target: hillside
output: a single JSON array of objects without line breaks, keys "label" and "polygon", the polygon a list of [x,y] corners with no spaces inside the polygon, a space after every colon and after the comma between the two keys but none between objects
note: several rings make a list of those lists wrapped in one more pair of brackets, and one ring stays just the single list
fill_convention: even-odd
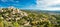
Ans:
[{"label": "hillside", "polygon": [[46,13],[40,12],[39,14],[35,12],[27,11],[22,10],[15,8],[0,8],[0,27],[60,27],[60,15],[53,15]]}]

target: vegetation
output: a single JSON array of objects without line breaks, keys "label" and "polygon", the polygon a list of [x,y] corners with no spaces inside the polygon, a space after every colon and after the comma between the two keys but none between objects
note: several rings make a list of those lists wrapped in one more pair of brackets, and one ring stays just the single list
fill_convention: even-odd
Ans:
[{"label": "vegetation", "polygon": [[20,9],[14,8],[1,8],[0,11],[0,27],[60,27],[60,15],[53,15],[46,13],[41,13],[43,12],[38,13],[30,11],[18,10]]}]

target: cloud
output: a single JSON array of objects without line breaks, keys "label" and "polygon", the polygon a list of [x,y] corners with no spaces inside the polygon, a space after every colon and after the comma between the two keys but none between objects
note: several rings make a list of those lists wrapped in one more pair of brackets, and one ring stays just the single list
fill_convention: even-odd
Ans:
[{"label": "cloud", "polygon": [[48,7],[54,7],[52,8],[56,7],[54,8],[60,7],[60,4],[55,4],[57,5],[52,5]]},{"label": "cloud", "polygon": [[60,0],[38,0],[36,1],[37,5],[36,4],[37,8],[41,8],[45,10],[60,10],[59,6],[60,8],[59,3],[60,5]]}]

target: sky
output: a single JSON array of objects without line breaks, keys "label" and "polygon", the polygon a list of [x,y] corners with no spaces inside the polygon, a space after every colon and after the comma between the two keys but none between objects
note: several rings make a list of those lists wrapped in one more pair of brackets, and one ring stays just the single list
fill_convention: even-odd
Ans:
[{"label": "sky", "polygon": [[60,0],[0,0],[0,7],[7,7],[12,6],[18,8],[27,9],[31,9],[44,10],[60,10]]},{"label": "sky", "polygon": [[37,0],[37,6],[43,10],[53,10],[51,11],[56,10],[60,10],[60,0]]}]

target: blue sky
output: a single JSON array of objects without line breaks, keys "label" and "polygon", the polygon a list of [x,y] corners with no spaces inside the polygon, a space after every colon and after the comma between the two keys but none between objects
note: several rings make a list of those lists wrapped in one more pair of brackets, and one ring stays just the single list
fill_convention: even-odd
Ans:
[{"label": "blue sky", "polygon": [[36,9],[41,10],[39,9],[44,10],[60,10],[60,0],[0,0],[0,7],[7,7],[12,6],[17,8],[28,9]]},{"label": "blue sky", "polygon": [[17,8],[30,8],[32,5],[34,7],[36,4],[36,0],[0,0],[0,7],[6,7],[13,6]]}]

